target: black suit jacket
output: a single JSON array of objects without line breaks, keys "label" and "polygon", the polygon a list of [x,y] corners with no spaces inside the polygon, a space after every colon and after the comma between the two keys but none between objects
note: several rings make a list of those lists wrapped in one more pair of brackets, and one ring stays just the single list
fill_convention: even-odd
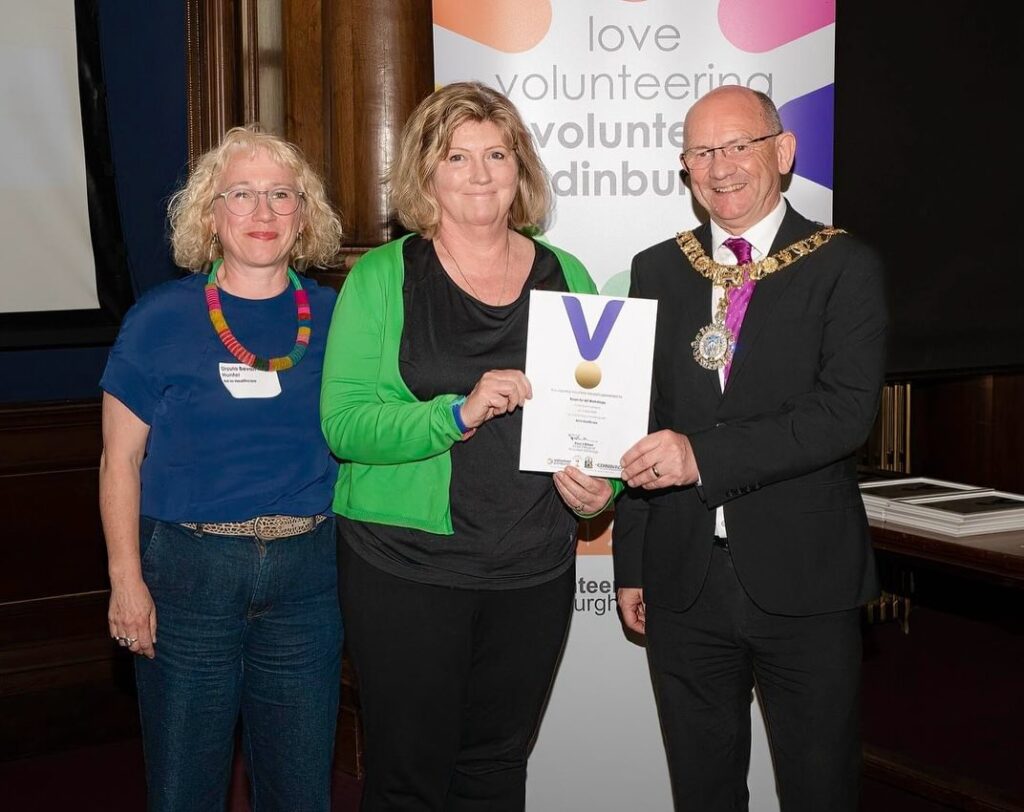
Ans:
[{"label": "black suit jacket", "polygon": [[[617,505],[612,535],[617,587],[643,587],[645,602],[677,610],[686,609],[698,596],[710,561],[717,506],[724,505],[729,543],[736,572],[751,598],[765,611],[788,615],[805,615],[853,608],[877,596],[878,587],[866,518],[858,488],[855,454],[872,427],[884,375],[886,311],[881,262],[875,253],[849,235],[838,235],[820,249],[757,283],[744,320],[726,389],[721,392],[717,373],[697,365],[689,343],[711,317],[712,283],[693,270],[673,238],[640,252],[633,260],[630,296],[658,300],[651,430],[670,429],[689,436],[701,476],[701,485],[649,492],[627,491]],[[814,233],[820,226],[796,213],[789,206],[771,251],[778,250]],[[711,228],[705,223],[695,233],[710,256]]]}]

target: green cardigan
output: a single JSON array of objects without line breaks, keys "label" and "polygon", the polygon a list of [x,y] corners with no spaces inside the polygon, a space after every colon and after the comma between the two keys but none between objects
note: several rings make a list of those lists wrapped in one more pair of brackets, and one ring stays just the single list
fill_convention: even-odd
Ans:
[{"label": "green cardigan", "polygon": [[[450,405],[464,393],[442,394],[428,401],[418,401],[402,380],[399,369],[399,350],[404,320],[404,243],[408,236],[369,251],[350,272],[337,301],[328,336],[320,404],[322,428],[331,451],[342,460],[333,503],[335,513],[356,520],[406,527],[437,534],[453,534],[449,496],[451,473],[450,448],[461,439]],[[570,292],[597,293],[596,288],[583,265],[574,256],[545,243],[558,259]],[[614,496],[623,489],[620,480],[611,480]]]}]

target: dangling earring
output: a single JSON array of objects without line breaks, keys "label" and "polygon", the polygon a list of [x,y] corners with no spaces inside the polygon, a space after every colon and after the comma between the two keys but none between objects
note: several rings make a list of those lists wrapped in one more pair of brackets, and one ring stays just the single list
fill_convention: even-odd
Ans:
[{"label": "dangling earring", "polygon": [[208,249],[208,262],[212,264],[219,255],[220,242],[218,234],[214,232],[211,237]]},{"label": "dangling earring", "polygon": [[292,254],[293,260],[297,266],[303,257],[303,231],[298,231],[295,242],[293,245]]}]

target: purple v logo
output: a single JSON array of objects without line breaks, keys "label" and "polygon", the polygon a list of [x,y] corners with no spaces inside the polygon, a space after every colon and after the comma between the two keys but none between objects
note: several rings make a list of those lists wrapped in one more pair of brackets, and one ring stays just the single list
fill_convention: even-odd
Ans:
[{"label": "purple v logo", "polygon": [[562,298],[580,354],[586,361],[593,361],[598,358],[606,343],[615,322],[624,304],[623,300],[613,300],[606,303],[593,334],[589,332],[581,303],[577,297],[567,295]]}]

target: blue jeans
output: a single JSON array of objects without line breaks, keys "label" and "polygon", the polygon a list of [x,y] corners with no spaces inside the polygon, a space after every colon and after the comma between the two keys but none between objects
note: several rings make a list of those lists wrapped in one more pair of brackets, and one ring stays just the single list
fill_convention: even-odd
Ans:
[{"label": "blue jeans", "polygon": [[313,812],[330,809],[330,780],[340,683],[341,621],[337,595],[336,557],[333,522],[327,521],[306,534],[265,543],[250,537],[227,537],[198,533],[174,524],[142,518],[140,538],[143,575],[155,602],[158,627],[155,659],[135,658],[150,810],[224,811],[239,715],[250,783],[253,811]]}]

